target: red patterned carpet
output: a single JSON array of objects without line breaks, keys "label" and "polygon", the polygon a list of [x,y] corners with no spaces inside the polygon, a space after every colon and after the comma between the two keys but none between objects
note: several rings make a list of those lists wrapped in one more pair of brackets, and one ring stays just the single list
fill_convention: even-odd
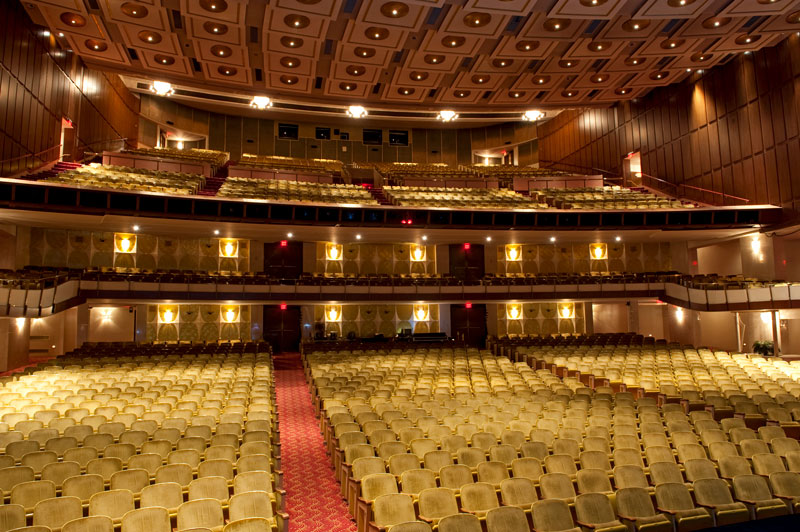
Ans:
[{"label": "red patterned carpet", "polygon": [[290,516],[290,532],[355,532],[356,528],[340,495],[338,483],[335,479],[314,412],[310,394],[304,377],[299,354],[275,356],[277,402],[280,426],[281,454],[284,484],[287,494],[287,509]]}]

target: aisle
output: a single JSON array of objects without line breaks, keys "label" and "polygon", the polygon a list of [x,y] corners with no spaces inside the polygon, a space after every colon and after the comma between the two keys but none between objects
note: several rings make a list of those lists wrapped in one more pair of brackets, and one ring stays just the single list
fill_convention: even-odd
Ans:
[{"label": "aisle", "polygon": [[340,495],[338,483],[335,479],[330,461],[325,451],[324,442],[319,430],[319,423],[314,413],[311,397],[303,373],[299,354],[275,356],[275,379],[280,428],[281,454],[284,484],[287,494],[287,510],[290,516],[290,532],[354,532],[356,528]]}]

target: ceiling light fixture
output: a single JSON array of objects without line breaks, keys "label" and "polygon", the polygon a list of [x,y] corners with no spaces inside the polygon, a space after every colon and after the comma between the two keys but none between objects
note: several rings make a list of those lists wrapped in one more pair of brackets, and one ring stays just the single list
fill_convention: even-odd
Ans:
[{"label": "ceiling light fixture", "polygon": [[537,121],[545,115],[541,111],[535,110],[526,110],[522,115],[522,121]]},{"label": "ceiling light fixture", "polygon": [[449,110],[443,110],[438,113],[437,120],[441,120],[444,122],[449,122],[457,119],[459,115],[455,111]]},{"label": "ceiling light fixture", "polygon": [[250,104],[251,107],[262,110],[273,106],[272,102],[270,98],[265,96],[255,96]]},{"label": "ceiling light fixture", "polygon": [[346,112],[348,116],[355,118],[360,118],[368,114],[367,110],[363,106],[357,105],[353,105],[348,108]]},{"label": "ceiling light fixture", "polygon": [[169,96],[174,94],[174,89],[170,83],[166,82],[158,81],[154,81],[150,87],[150,91],[160,96]]}]

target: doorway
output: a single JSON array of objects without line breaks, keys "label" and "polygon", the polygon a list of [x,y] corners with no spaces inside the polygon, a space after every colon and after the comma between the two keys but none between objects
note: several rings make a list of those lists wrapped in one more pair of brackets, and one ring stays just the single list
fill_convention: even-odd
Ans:
[{"label": "doorway", "polygon": [[271,277],[282,279],[297,279],[301,276],[303,269],[303,243],[294,241],[285,240],[277,242],[264,243],[264,272]]},{"label": "doorway", "polygon": [[271,344],[274,353],[291,352],[298,352],[301,336],[301,306],[287,306],[281,309],[281,305],[265,305],[263,312],[263,339]]},{"label": "doorway", "polygon": [[468,244],[451,244],[449,247],[449,255],[450,273],[457,279],[467,282],[475,282],[481,280],[484,276],[485,272],[484,251],[484,246],[479,244]]},{"label": "doorway", "polygon": [[487,313],[485,304],[451,304],[450,308],[451,318],[451,329],[453,337],[458,340],[464,340],[469,347],[485,348],[487,334]]}]

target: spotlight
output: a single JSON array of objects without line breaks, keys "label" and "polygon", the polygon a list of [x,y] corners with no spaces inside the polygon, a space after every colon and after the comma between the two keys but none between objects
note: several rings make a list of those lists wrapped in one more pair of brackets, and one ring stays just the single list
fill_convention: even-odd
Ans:
[{"label": "spotlight", "polygon": [[362,106],[354,105],[349,107],[347,111],[347,115],[354,118],[360,118],[368,114],[367,110]]},{"label": "spotlight", "polygon": [[174,94],[174,89],[170,83],[166,82],[158,81],[154,81],[150,88],[151,91],[160,96],[169,96]]},{"label": "spotlight", "polygon": [[272,106],[272,102],[270,98],[265,96],[255,96],[251,102],[250,106],[257,109],[262,110]]},{"label": "spotlight", "polygon": [[458,114],[454,111],[450,110],[443,110],[438,113],[437,119],[441,120],[444,122],[448,122],[454,120],[458,118]]}]

